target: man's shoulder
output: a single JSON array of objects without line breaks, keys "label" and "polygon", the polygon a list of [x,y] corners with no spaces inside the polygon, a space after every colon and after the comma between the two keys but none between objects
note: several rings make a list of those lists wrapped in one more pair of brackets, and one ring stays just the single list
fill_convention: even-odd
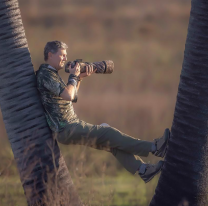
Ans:
[{"label": "man's shoulder", "polygon": [[50,65],[46,64],[41,64],[39,68],[36,73],[36,75],[39,75],[43,73],[51,73],[52,71],[47,67]]},{"label": "man's shoulder", "polygon": [[38,78],[45,78],[43,77],[50,78],[50,77],[55,78],[57,76],[57,72],[56,72],[51,69],[50,69],[48,64],[41,64],[39,68],[36,72],[37,79]]},{"label": "man's shoulder", "polygon": [[61,81],[61,79],[56,71],[47,64],[42,64],[39,68],[39,69],[36,73],[37,81],[37,85],[38,89],[45,90],[46,88],[48,92],[49,91],[55,94],[57,95],[55,96],[59,96],[61,89],[62,91],[65,87],[65,85],[63,81]]}]

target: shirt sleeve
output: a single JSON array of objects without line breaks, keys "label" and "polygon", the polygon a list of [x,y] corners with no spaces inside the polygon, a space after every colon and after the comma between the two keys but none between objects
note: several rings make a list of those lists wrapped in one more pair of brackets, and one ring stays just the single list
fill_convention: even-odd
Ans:
[{"label": "shirt sleeve", "polygon": [[44,87],[56,96],[60,96],[60,95],[64,90],[65,89],[65,85],[61,82],[59,78],[51,72],[47,72],[47,75],[44,75],[44,78],[42,79],[42,83]]}]

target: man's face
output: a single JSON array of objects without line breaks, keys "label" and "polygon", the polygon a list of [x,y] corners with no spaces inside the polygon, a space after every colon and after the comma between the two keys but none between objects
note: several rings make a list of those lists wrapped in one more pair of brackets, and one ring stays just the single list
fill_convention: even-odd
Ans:
[{"label": "man's face", "polygon": [[50,66],[52,66],[57,70],[63,69],[66,61],[67,61],[67,54],[66,49],[59,49],[57,53],[53,54],[50,51],[49,54],[49,58],[52,65]]}]

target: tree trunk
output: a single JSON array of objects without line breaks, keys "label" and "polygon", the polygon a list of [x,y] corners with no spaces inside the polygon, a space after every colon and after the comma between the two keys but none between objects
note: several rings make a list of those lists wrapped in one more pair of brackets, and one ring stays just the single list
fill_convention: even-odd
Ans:
[{"label": "tree trunk", "polygon": [[184,205],[195,206],[204,206],[208,204],[207,199],[208,177],[207,173],[208,163],[207,135],[208,123],[208,14],[208,4],[207,0],[192,0],[192,6],[185,49],[184,58],[177,98],[173,122],[171,132],[171,137],[168,152],[165,160],[165,164],[162,172],[153,198],[149,206],[180,206]]},{"label": "tree trunk", "polygon": [[0,0],[0,104],[6,129],[20,175],[20,177],[25,193],[27,199],[28,205],[48,205],[52,206],[57,205],[82,205],[78,197],[75,192],[73,184],[67,168],[56,141],[52,137],[52,135],[45,118],[43,109],[36,86],[36,80],[30,56],[17,0]]}]

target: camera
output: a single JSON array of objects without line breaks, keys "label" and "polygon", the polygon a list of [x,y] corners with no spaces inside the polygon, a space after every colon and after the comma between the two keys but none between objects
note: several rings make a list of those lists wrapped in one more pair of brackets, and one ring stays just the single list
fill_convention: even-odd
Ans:
[{"label": "camera", "polygon": [[75,61],[71,61],[67,62],[67,64],[65,66],[65,72],[70,73],[70,72],[68,68],[71,64],[71,68],[72,68],[77,64],[75,63],[79,63],[80,67],[80,73],[85,73],[86,71],[86,66],[91,65],[93,66],[93,70],[97,69],[95,73],[102,74],[110,74],[112,73],[114,69],[114,65],[113,61],[109,60],[107,60],[99,62],[92,62],[94,63],[86,62],[82,62],[82,59],[76,59]]}]

